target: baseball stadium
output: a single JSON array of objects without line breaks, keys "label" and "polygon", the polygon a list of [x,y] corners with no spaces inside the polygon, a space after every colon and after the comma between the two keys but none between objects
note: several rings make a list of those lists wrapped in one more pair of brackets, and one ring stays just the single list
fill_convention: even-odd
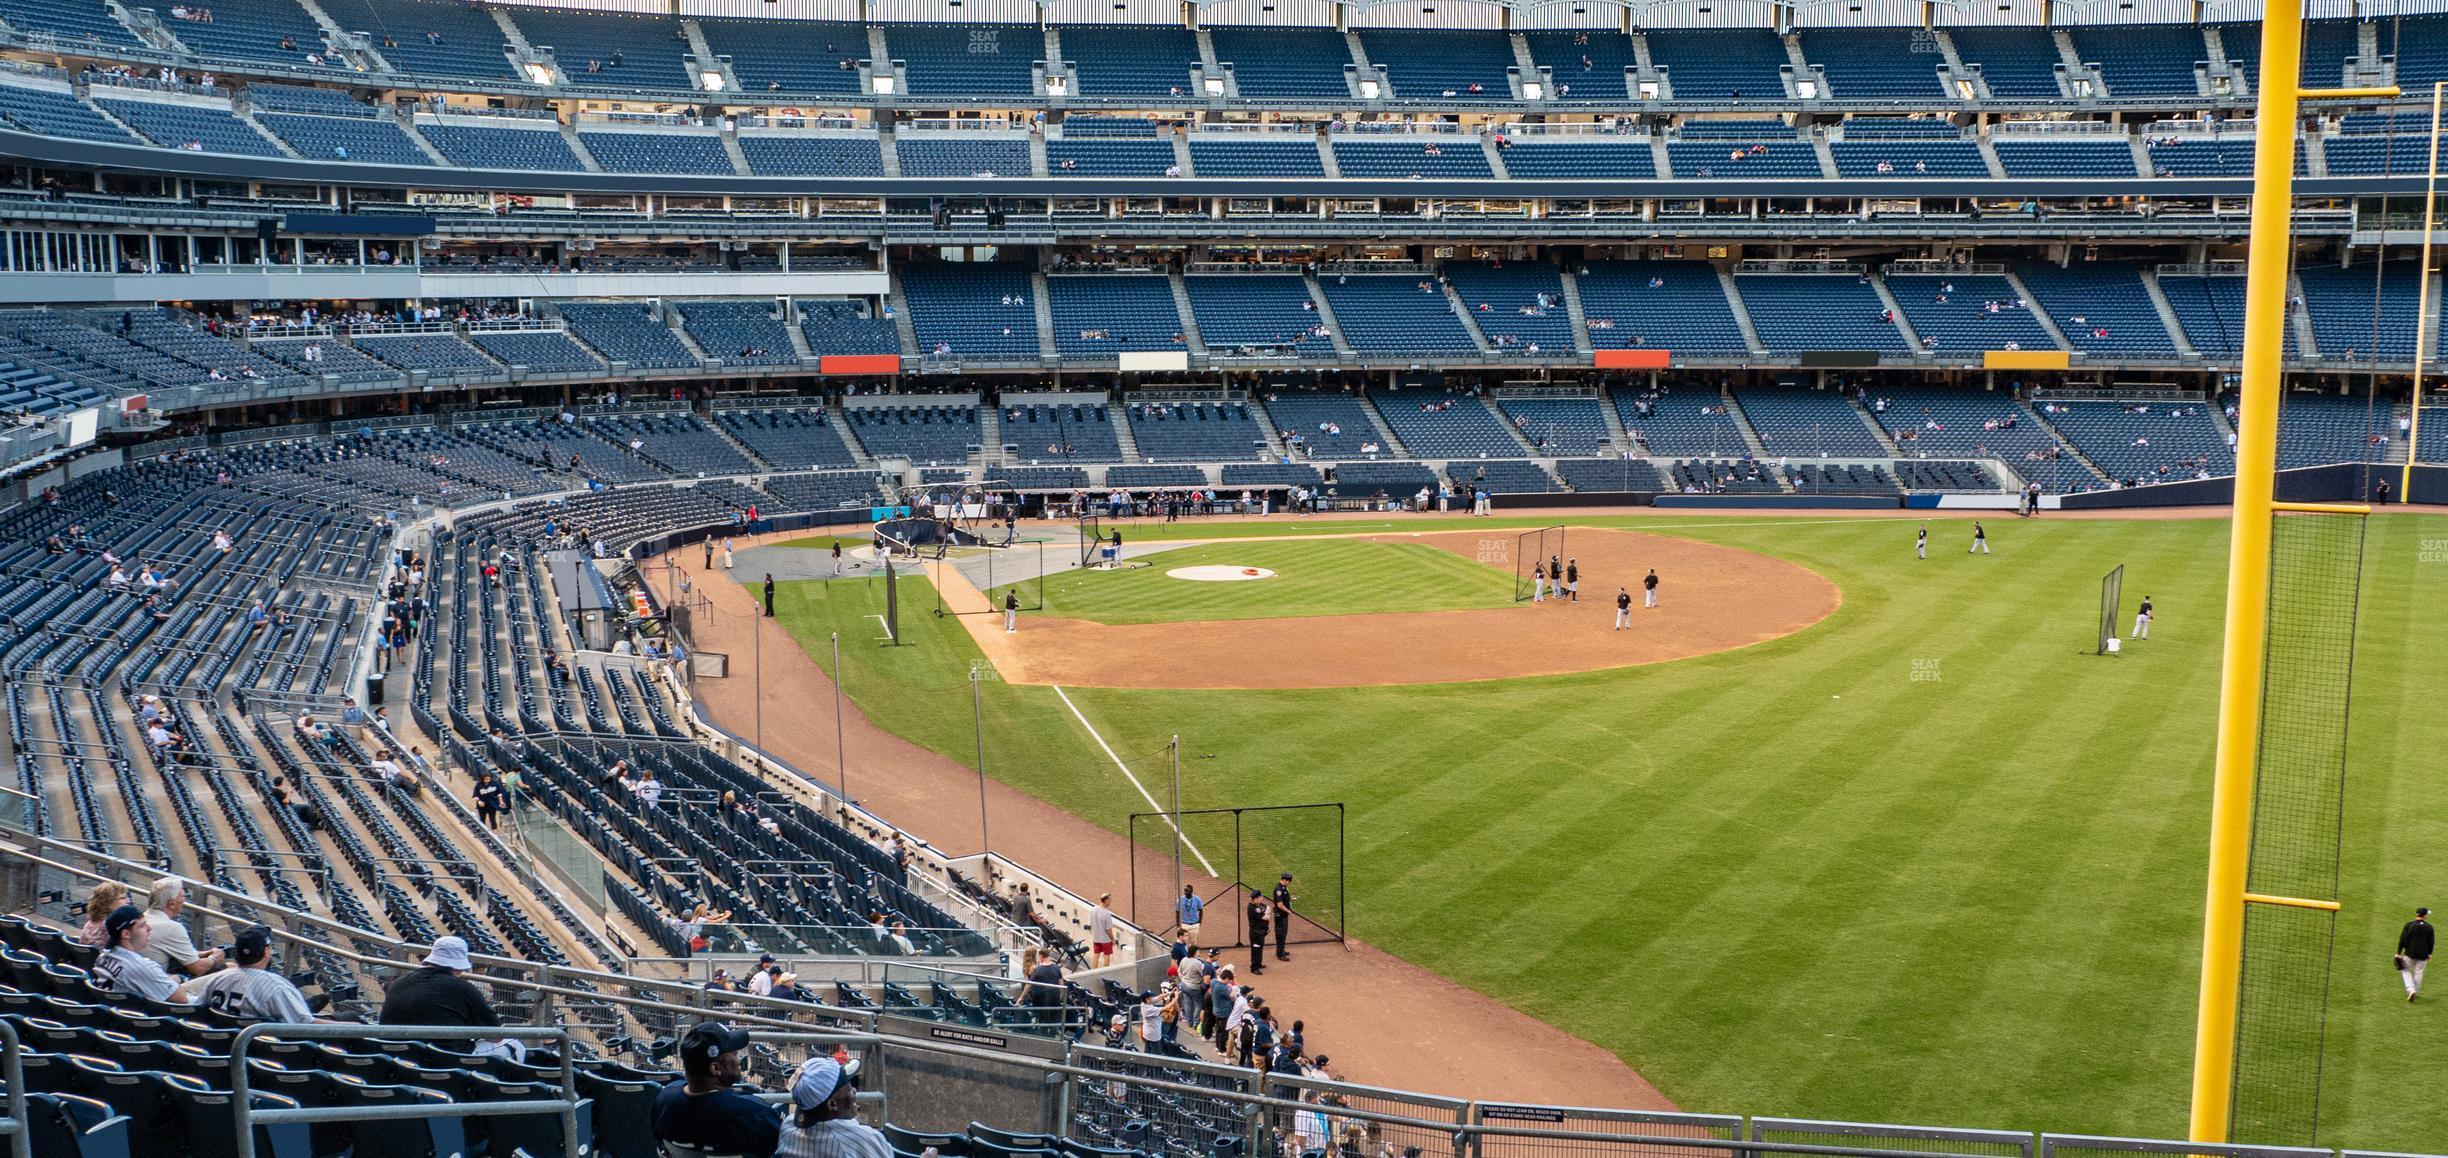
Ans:
[{"label": "baseball stadium", "polygon": [[0,1144],[20,1158],[2395,1158],[2448,1154],[2448,995],[2425,973],[2448,884],[2448,717],[2422,707],[2448,622],[2448,431],[2438,186],[2448,114],[2448,3],[2219,0],[646,0],[0,0],[0,1053]]}]

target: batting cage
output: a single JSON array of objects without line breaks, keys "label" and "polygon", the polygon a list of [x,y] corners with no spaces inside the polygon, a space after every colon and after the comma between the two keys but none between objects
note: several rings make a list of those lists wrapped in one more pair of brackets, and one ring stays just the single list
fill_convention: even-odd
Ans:
[{"label": "batting cage", "polygon": [[2270,548],[2271,590],[2252,807],[2231,1117],[2233,1140],[2304,1145],[2316,1139],[2338,907],[2350,690],[2367,522],[2357,514],[2282,513],[2274,520]]},{"label": "batting cage", "polygon": [[2105,575],[2101,586],[2099,627],[2095,654],[2110,654],[2110,644],[2117,638],[2117,627],[2121,614],[2121,591],[2124,567],[2121,563]]},{"label": "batting cage", "polygon": [[1558,525],[1523,532],[1516,536],[1513,546],[1513,568],[1515,575],[1514,602],[1533,600],[1537,592],[1536,569],[1552,560],[1561,560],[1565,547],[1565,527]]},{"label": "batting cage", "polygon": [[1203,947],[1249,944],[1247,903],[1253,890],[1272,897],[1279,882],[1287,885],[1293,896],[1290,918],[1284,922],[1286,944],[1340,942],[1346,938],[1344,804],[1330,803],[1131,814],[1131,920],[1138,926],[1168,940],[1180,924],[1177,906],[1187,888],[1205,907],[1197,943]]}]

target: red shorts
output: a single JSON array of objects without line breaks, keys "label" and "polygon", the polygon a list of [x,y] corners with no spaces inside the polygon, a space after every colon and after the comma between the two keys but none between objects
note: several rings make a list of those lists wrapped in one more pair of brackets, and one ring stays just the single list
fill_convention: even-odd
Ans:
[{"label": "red shorts", "polygon": [[1110,942],[1098,942],[1093,944],[1093,951],[1098,954],[1104,954],[1111,955],[1114,951],[1114,943]]}]

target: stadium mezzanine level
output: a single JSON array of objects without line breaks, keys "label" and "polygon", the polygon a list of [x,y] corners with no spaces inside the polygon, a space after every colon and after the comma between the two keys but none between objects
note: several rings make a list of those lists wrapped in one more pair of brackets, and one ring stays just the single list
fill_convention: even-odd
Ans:
[{"label": "stadium mezzanine level", "polygon": [[[1426,199],[1518,202],[1529,199],[1757,199],[1856,198],[1886,202],[1977,198],[2000,204],[2085,198],[2179,199],[2247,196],[2252,191],[2250,168],[2091,174],[1950,175],[1912,171],[1905,146],[1897,146],[1903,165],[1847,173],[1843,162],[1815,173],[1747,171],[1739,161],[1684,160],[1648,176],[1526,177],[1502,168],[1505,151],[1486,133],[1411,131],[1408,125],[1377,126],[1402,131],[1334,133],[1321,146],[1332,156],[1338,145],[1391,146],[1428,162],[1459,150],[1491,158],[1481,175],[1434,173],[1429,166],[1378,162],[1367,175],[1205,175],[1193,165],[1172,176],[1101,176],[1046,170],[900,175],[848,172],[779,175],[742,171],[553,171],[371,162],[339,154],[321,157],[239,155],[33,132],[0,119],[0,159],[28,168],[206,182],[320,186],[537,197],[588,194],[660,194],[701,197],[963,198],[1210,199],[1220,202],[1282,197]],[[2397,165],[2380,172],[2298,175],[2294,192],[2302,199],[2420,195],[2424,182],[2418,165]],[[2249,141],[2233,128],[2213,127],[2200,147],[2206,150]],[[1728,142],[1695,135],[1712,121],[1683,127],[1711,157]],[[688,137],[718,151],[731,137],[697,132]],[[1815,148],[1815,136],[1791,136],[1796,147]]]},{"label": "stadium mezzanine level", "polygon": [[[1007,2],[923,11],[817,1],[774,7],[770,15],[814,20],[724,20],[677,4],[674,14],[599,16],[519,3],[490,10],[391,0],[355,3],[289,17],[304,38],[287,52],[143,10],[108,11],[93,0],[68,0],[60,13],[27,14],[0,31],[0,44],[55,63],[89,60],[219,71],[223,75],[514,98],[614,101],[708,97],[728,105],[898,109],[1027,108],[1324,109],[1440,112],[1703,111],[1739,102],[1745,109],[2246,109],[2257,86],[2257,26],[2198,22],[2196,5],[2124,5],[2106,21],[2045,26],[2008,16],[1893,3],[1778,9],[1771,29],[1758,9],[1574,7],[1455,2],[1426,21],[1393,5],[1353,4],[1243,12],[1132,1],[1098,14],[1107,24],[1066,24],[1058,5]],[[2316,21],[2305,76],[2315,84],[2390,84],[2402,67],[2417,82],[2431,70],[2437,32],[2413,4],[2401,47],[2395,19],[2369,23]],[[1275,83],[1283,61],[1247,58],[1248,37],[1275,31],[1305,35],[1302,83]],[[1169,65],[1112,59],[1118,45],[1174,54]],[[2119,26],[2147,31],[2140,47],[2119,41]],[[1714,61],[1739,49],[1750,73]],[[982,35],[991,59],[964,58],[944,46],[976,53]],[[429,44],[413,30],[448,29]],[[774,37],[797,22],[807,36]]]}]

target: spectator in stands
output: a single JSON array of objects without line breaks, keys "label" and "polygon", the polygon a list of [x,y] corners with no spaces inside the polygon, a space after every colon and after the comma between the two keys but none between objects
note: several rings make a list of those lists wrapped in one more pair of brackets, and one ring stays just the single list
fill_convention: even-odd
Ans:
[{"label": "spectator in stands", "polygon": [[291,981],[270,969],[272,934],[264,925],[252,925],[238,933],[231,951],[237,967],[182,985],[180,998],[198,1002],[216,1013],[245,1020],[301,1025],[327,1019],[316,1018],[314,1007]]},{"label": "spectator in stands", "polygon": [[499,831],[499,816],[507,810],[506,794],[501,783],[492,771],[486,770],[479,778],[473,790],[473,798],[481,821],[488,830]]},{"label": "spectator in stands", "polygon": [[685,1034],[679,1046],[684,1078],[667,1085],[655,1098],[651,1112],[651,1131],[657,1140],[695,1146],[712,1153],[763,1158],[775,1154],[782,1124],[774,1109],[753,1096],[731,1089],[742,1080],[741,1055],[749,1043],[748,1033],[719,1022],[700,1022]]},{"label": "spectator in stands", "polygon": [[195,948],[186,926],[178,919],[186,904],[186,887],[184,881],[174,877],[165,877],[155,883],[148,895],[146,918],[151,927],[149,938],[155,954],[165,960],[170,967],[191,976],[200,976],[221,968],[224,963],[223,952],[217,948],[207,953],[199,953]]},{"label": "spectator in stands", "polygon": [[1114,951],[1114,915],[1110,909],[1110,893],[1102,893],[1092,911],[1089,920],[1090,941],[1092,948],[1092,968],[1102,968],[1110,964]]},{"label": "spectator in stands", "polygon": [[1062,971],[1054,951],[1033,946],[1023,956],[1024,973],[1027,983],[1027,1004],[1039,1011],[1041,1023],[1050,1025],[1059,1024],[1061,1010],[1067,1003],[1068,996]]},{"label": "spectator in stands", "polygon": [[94,963],[93,974],[102,989],[116,995],[165,1002],[174,1001],[178,983],[148,952],[151,944],[151,926],[145,913],[132,905],[123,905],[109,914],[104,923],[104,949]]},{"label": "spectator in stands", "polygon": [[472,967],[466,940],[448,934],[436,940],[419,968],[389,984],[377,1023],[389,1025],[495,1027],[501,1023],[478,987],[458,974]]},{"label": "spectator in stands", "polygon": [[792,1114],[783,1125],[776,1154],[780,1158],[893,1158],[893,1149],[881,1131],[857,1122],[855,1100],[860,1064],[856,1057],[842,1062],[830,1057],[815,1057],[804,1063],[793,1080],[791,1092]]},{"label": "spectator in stands", "polygon": [[107,940],[106,925],[108,916],[125,903],[128,895],[125,887],[114,881],[104,881],[95,885],[90,893],[84,909],[87,919],[76,937],[80,943],[99,948],[105,945]]}]

